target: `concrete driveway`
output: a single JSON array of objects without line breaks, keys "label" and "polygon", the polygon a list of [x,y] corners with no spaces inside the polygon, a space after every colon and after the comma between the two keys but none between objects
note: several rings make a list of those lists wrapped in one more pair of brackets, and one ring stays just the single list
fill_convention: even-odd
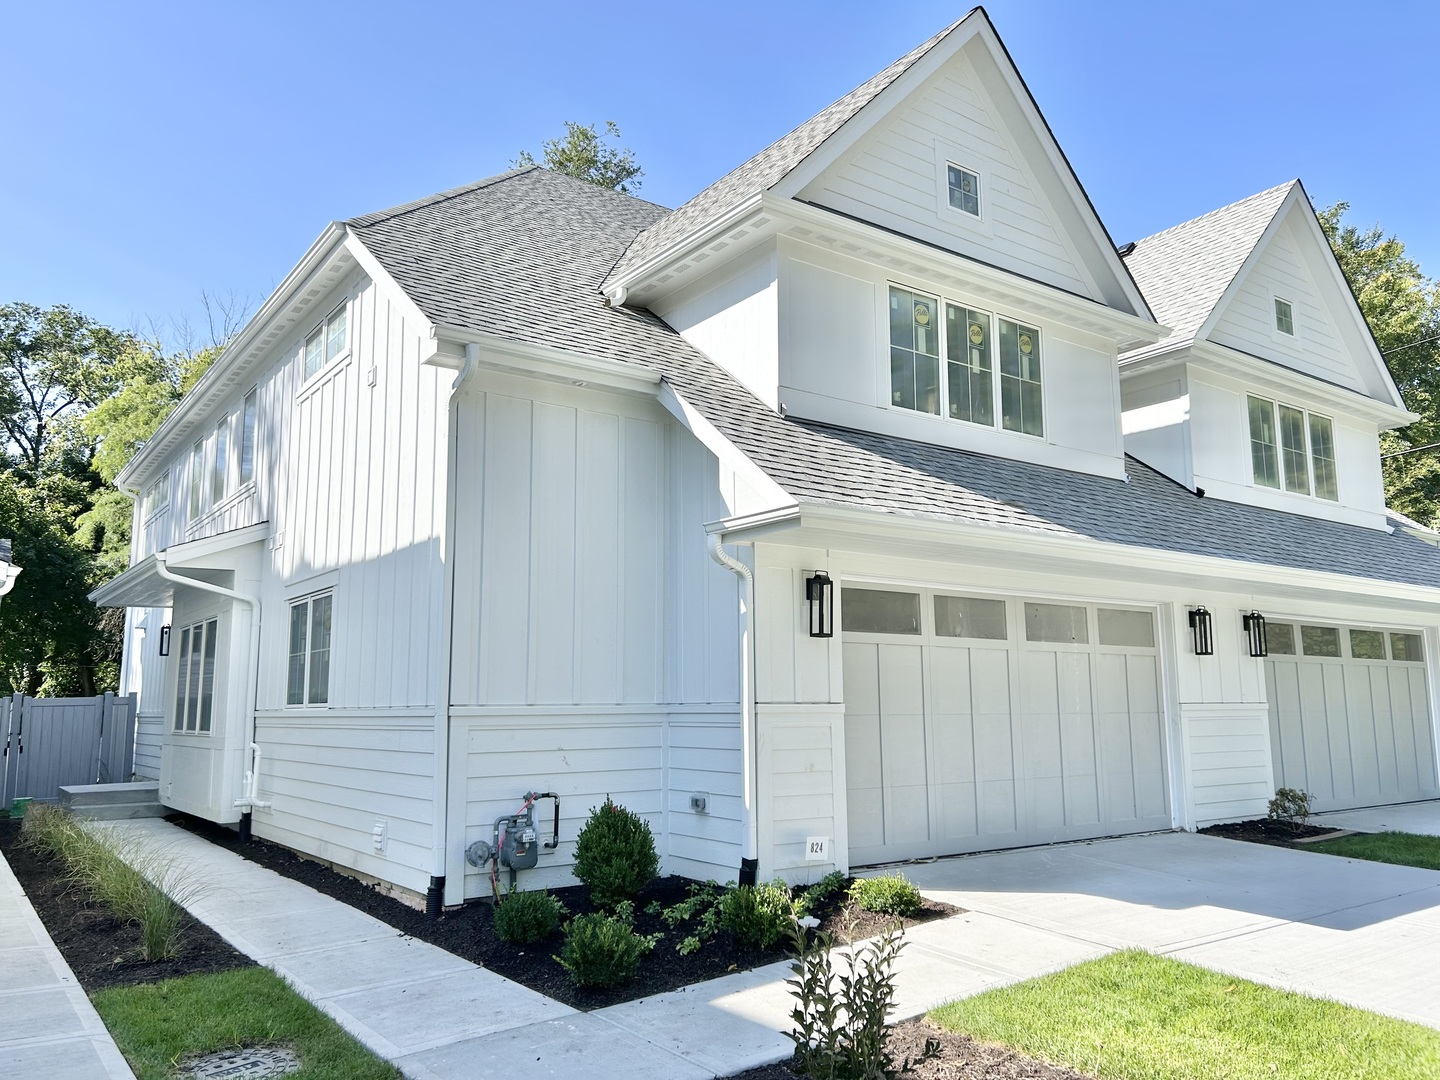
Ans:
[{"label": "concrete driveway", "polygon": [[1315,824],[1367,832],[1400,831],[1423,835],[1440,836],[1440,801],[1432,801],[1404,804],[1349,811],[1338,811],[1318,815],[1312,819]]},{"label": "concrete driveway", "polygon": [[972,910],[988,925],[997,920],[1013,927],[1012,941],[1048,942],[1092,954],[1135,946],[1253,980],[1337,1000],[1440,1028],[1440,872],[1365,862],[1179,832],[974,856],[904,866],[904,873],[929,896]]}]

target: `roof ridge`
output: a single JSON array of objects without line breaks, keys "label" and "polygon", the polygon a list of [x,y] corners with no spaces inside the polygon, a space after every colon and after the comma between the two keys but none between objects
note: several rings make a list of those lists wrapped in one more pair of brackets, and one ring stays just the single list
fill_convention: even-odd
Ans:
[{"label": "roof ridge", "polygon": [[343,224],[362,227],[373,226],[421,209],[490,187],[540,169],[537,164],[512,169],[474,182],[380,210],[343,220]]},{"label": "roof ridge", "polygon": [[1232,212],[1242,205],[1258,201],[1283,189],[1287,190],[1301,183],[1299,179],[1295,178],[1247,196],[1139,239],[1133,242],[1137,246],[1159,239],[1177,231],[1197,224],[1208,219]]}]

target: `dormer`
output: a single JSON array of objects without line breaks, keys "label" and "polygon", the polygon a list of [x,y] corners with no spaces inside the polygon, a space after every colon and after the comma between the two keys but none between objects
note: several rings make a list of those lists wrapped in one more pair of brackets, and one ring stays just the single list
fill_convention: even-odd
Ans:
[{"label": "dormer", "polygon": [[1126,450],[1181,483],[1213,497],[1376,528],[1387,528],[1377,433],[1413,422],[1387,369],[1300,182],[1294,180],[1127,246],[1126,262],[1158,318],[1173,328],[1171,338],[1120,357]]},{"label": "dormer", "polygon": [[977,9],[820,113],[640,235],[603,286],[611,303],[650,308],[773,408],[786,415],[1118,478],[1124,471],[1116,359],[1120,350],[1150,345],[1163,336],[982,8]]}]

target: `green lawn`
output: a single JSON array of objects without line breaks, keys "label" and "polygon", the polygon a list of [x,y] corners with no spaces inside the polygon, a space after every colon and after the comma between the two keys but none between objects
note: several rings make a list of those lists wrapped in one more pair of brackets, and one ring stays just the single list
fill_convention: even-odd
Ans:
[{"label": "green lawn", "polygon": [[289,988],[278,976],[265,967],[249,967],[216,974],[198,975],[157,983],[99,991],[93,997],[98,1011],[140,1080],[166,1080],[175,1075],[175,1062],[192,1054],[268,1044],[284,1044],[299,1052],[303,1068],[290,1076],[297,1080],[398,1080],[400,1072],[360,1045],[329,1018]]},{"label": "green lawn", "polygon": [[1331,1080],[1362,1078],[1432,1080],[1440,1075],[1440,1031],[1342,1005],[1274,989],[1143,952],[1129,950],[937,1009],[930,1017],[942,1026],[1109,1080],[1270,1080],[1280,1077]]},{"label": "green lawn", "polygon": [[1397,864],[1440,871],[1440,837],[1414,834],[1396,831],[1371,834],[1360,834],[1304,845],[1306,850],[1365,860]]}]

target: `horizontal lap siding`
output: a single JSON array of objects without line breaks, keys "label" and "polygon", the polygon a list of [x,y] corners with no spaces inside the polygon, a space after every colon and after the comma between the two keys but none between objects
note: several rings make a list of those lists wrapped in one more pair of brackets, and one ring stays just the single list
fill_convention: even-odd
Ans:
[{"label": "horizontal lap siding", "polygon": [[[761,808],[761,850],[766,873],[795,882],[808,882],[844,865],[840,849],[845,845],[843,774],[843,706],[824,708],[782,708],[763,706],[759,707],[759,804]],[[823,863],[806,861],[806,840],[811,837],[830,838],[831,861]]]},{"label": "horizontal lap siding", "polygon": [[[668,772],[669,852],[678,859],[719,867],[715,875],[721,880],[734,875],[739,864],[743,819],[740,724],[738,714],[721,717],[674,717],[669,723],[669,767]],[[703,814],[692,811],[689,802],[691,793],[707,794],[707,809]]]},{"label": "horizontal lap siding", "polygon": [[[804,197],[909,235],[981,255],[986,260],[1070,291],[1090,296],[1095,291],[1055,223],[1056,218],[1023,161],[999,127],[995,107],[980,87],[978,76],[963,57],[956,57],[936,76],[924,95],[807,190]],[[952,155],[956,163],[979,171],[981,178],[984,225],[974,227],[957,212],[942,210],[942,165]]]},{"label": "horizontal lap siding", "polygon": [[1266,705],[1208,705],[1188,704],[1180,706],[1187,740],[1192,808],[1196,825],[1202,827],[1215,822],[1262,816],[1272,792],[1269,719]]},{"label": "horizontal lap siding", "polygon": [[[363,710],[318,718],[259,717],[256,735],[264,751],[260,771],[260,797],[273,805],[255,812],[255,833],[313,856],[423,892],[428,883],[432,837],[433,714],[369,716]],[[373,830],[380,819],[386,822],[387,836],[384,853],[374,851]]]}]

